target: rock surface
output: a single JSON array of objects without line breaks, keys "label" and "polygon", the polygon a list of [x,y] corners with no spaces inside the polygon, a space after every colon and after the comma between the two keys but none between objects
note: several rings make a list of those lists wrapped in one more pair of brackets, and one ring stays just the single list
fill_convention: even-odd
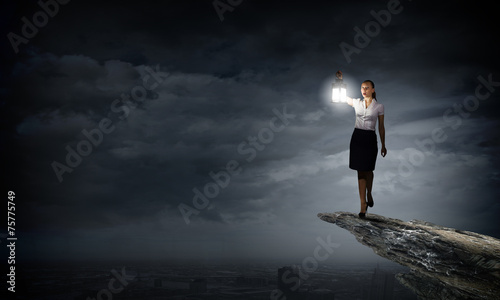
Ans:
[{"label": "rock surface", "polygon": [[397,274],[396,278],[403,284],[414,291],[420,299],[500,299],[500,240],[492,237],[471,232],[444,227],[430,223],[417,220],[406,222],[373,214],[367,214],[365,219],[360,219],[357,214],[347,212],[319,213],[318,216],[321,220],[335,224],[351,232],[359,242],[373,249],[376,254],[410,268],[410,274]]}]

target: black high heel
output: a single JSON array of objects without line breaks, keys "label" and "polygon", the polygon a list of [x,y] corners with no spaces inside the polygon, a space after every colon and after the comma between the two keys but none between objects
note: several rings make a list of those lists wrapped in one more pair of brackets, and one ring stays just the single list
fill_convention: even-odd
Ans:
[{"label": "black high heel", "polygon": [[369,202],[368,200],[367,204],[369,207],[373,207],[374,205],[373,197],[368,197]]},{"label": "black high heel", "polygon": [[358,212],[358,216],[362,219],[365,219],[368,208],[368,203],[365,202],[366,207],[365,212],[365,213],[360,212],[359,214]]}]

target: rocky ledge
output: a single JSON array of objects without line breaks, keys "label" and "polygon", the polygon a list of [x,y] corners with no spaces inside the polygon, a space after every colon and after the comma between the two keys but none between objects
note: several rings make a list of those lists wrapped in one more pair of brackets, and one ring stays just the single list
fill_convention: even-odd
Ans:
[{"label": "rocky ledge", "polygon": [[365,219],[360,219],[357,214],[346,212],[336,212],[334,213],[319,213],[318,216],[321,220],[332,223],[351,232],[359,242],[373,249],[376,254],[410,268],[410,273],[404,274],[397,274],[396,278],[403,284],[415,292],[420,299],[500,299],[500,240],[492,237],[471,232],[444,227],[427,222],[416,220],[406,222],[373,214],[367,214]]}]

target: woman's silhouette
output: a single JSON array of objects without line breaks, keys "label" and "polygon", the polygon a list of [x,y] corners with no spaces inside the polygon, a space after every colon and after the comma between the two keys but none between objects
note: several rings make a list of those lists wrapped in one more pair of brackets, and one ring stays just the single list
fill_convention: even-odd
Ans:
[{"label": "woman's silhouette", "polygon": [[[375,84],[370,80],[365,80],[361,86],[361,92],[364,100],[347,97],[347,103],[355,109],[356,119],[355,128],[350,141],[349,166],[352,170],[357,170],[359,193],[361,204],[360,218],[364,218],[368,207],[373,207],[374,204],[371,192],[374,177],[373,172],[375,165],[378,151],[377,142],[377,137],[375,131],[375,126],[378,118],[378,126],[382,147],[381,154],[384,158],[387,152],[385,145],[384,108],[383,104],[378,103],[376,99]],[[336,73],[337,78],[342,79],[342,71]]]}]

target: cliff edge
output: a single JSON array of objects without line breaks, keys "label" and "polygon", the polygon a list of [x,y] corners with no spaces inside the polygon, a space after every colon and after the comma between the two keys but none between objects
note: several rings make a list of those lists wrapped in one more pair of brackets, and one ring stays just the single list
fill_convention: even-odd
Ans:
[{"label": "cliff edge", "polygon": [[360,219],[357,214],[346,212],[336,212],[334,213],[319,213],[318,217],[322,220],[334,224],[351,232],[361,244],[368,246],[378,255],[410,268],[410,273],[404,274],[397,274],[396,278],[403,284],[415,292],[420,299],[500,299],[500,240],[492,237],[471,232],[444,227],[427,222],[416,220],[406,222],[373,214],[367,214],[365,219]]}]

